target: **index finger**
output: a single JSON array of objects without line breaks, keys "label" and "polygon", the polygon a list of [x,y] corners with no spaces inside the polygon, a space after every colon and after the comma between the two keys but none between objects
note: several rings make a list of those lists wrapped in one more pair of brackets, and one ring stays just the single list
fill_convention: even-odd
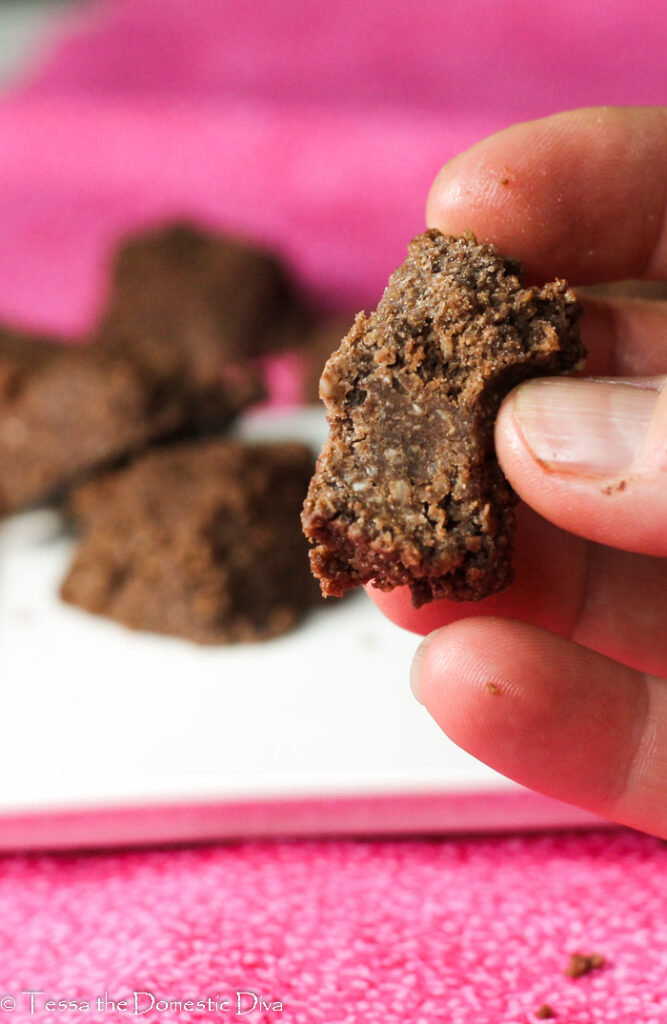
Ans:
[{"label": "index finger", "polygon": [[565,276],[574,285],[634,278],[667,279],[667,108],[588,108],[513,126],[479,143],[444,166],[434,181],[427,203],[427,225],[455,235],[472,228],[480,241],[492,242],[503,253],[521,259],[528,277],[537,281]]}]

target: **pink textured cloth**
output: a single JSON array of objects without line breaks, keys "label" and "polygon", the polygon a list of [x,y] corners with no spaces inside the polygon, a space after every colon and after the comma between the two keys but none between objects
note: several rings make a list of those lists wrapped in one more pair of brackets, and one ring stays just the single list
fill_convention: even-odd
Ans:
[{"label": "pink textured cloth", "polygon": [[[0,316],[69,335],[90,328],[103,297],[106,259],[115,240],[125,231],[162,218],[184,215],[270,243],[285,255],[304,288],[322,306],[349,312],[375,304],[391,270],[403,259],[407,239],[424,228],[424,198],[439,167],[460,150],[510,122],[581,104],[659,102],[667,82],[662,42],[667,31],[667,8],[657,3],[637,14],[636,0],[612,0],[602,14],[594,0],[569,0],[536,8],[532,0],[479,0],[466,6],[426,0],[414,5],[402,0],[328,3],[231,0],[101,0],[83,8],[37,74],[0,108]],[[268,364],[274,395],[286,401],[298,396],[298,364],[281,358]]]},{"label": "pink textured cloth", "polygon": [[425,192],[443,159],[486,132],[488,117],[445,124],[432,115],[354,114],[326,110],[305,117],[302,111],[271,112],[261,107],[219,107],[211,100],[193,105],[183,100],[95,98],[77,94],[50,98],[13,99],[0,107],[0,314],[63,331],[80,331],[92,324],[103,290],[105,260],[112,243],[125,231],[161,218],[185,215],[268,242],[284,254],[307,291],[332,307],[345,308],[376,301],[390,271],[403,259],[407,240],[423,228]]},{"label": "pink textured cloth", "polygon": [[234,102],[266,104],[292,108],[313,105],[343,109],[431,111],[444,122],[452,115],[475,118],[485,110],[497,126],[577,106],[605,104],[654,104],[664,101],[664,41],[667,30],[667,7],[659,3],[638,5],[636,0],[607,0],[603,7],[592,0],[565,0],[537,5],[529,0],[471,0],[467,5],[433,0],[332,0],[328,3],[299,0],[277,3],[271,0],[102,0],[95,25],[84,11],[81,31],[73,33],[30,86],[31,93],[84,91],[89,95],[173,97],[175,92],[198,100],[214,98],[224,106]]},{"label": "pink textured cloth", "polygon": [[[37,1020],[116,1022],[131,1019],[170,1022],[239,1020],[312,1024],[528,1024],[538,1006],[550,1004],[562,1024],[661,1024],[667,1019],[667,851],[661,842],[623,831],[586,835],[459,841],[252,843],[229,847],[88,856],[9,857],[0,864],[0,1015],[16,1024]],[[200,1014],[193,1010],[155,1010],[138,1017],[122,1011],[29,1014],[24,989],[43,990],[35,1005],[42,1009],[46,998],[94,1001],[99,996],[132,1001],[134,992],[149,993],[157,1000],[229,999],[231,1009]],[[609,962],[603,969],[574,981],[562,975],[571,952],[600,952]],[[236,991],[259,994],[267,1004],[280,999],[284,1010],[236,1013]],[[2,995],[18,998],[17,1009],[5,1015]],[[150,1007],[149,995],[141,995],[137,1008]],[[242,1010],[252,1007],[252,996],[243,996]]]}]

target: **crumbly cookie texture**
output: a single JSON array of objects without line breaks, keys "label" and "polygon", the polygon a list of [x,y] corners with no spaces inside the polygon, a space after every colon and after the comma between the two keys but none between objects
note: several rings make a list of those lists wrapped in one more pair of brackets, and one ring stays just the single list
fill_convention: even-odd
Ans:
[{"label": "crumbly cookie texture", "polygon": [[502,398],[525,378],[566,372],[582,363],[585,353],[578,330],[580,306],[566,282],[559,279],[540,288],[524,286],[520,263],[501,257],[492,245],[478,244],[473,234],[453,238],[432,229],[411,240],[406,261],[392,276],[377,309],[369,317],[362,313],[324,368],[319,393],[326,406],[330,434],[318,460],[302,514],[303,531],[312,543],[311,568],[326,595],[336,595],[370,581],[384,591],[408,584],[416,607],[439,597],[476,601],[506,587],[512,580],[511,554],[516,496],[498,465],[493,444],[494,421]]},{"label": "crumbly cookie texture", "polygon": [[69,510],[84,536],[60,592],[64,600],[88,611],[106,616],[134,629],[178,636],[200,643],[216,644],[267,639],[288,631],[321,597],[308,569],[306,544],[299,528],[299,512],[314,462],[309,448],[298,443],[246,444],[231,438],[154,448],[123,468],[95,477],[71,492]]},{"label": "crumbly cookie texture", "polygon": [[41,500],[48,499],[91,472],[140,451],[156,439],[193,431],[200,426],[224,428],[243,407],[262,396],[261,384],[254,369],[247,365],[220,364],[215,386],[199,384],[175,362],[142,359],[128,347],[94,343],[90,345],[62,345],[56,340],[24,333],[0,325],[0,517]]},{"label": "crumbly cookie texture", "polygon": [[201,386],[218,377],[220,361],[239,361],[284,346],[286,337],[299,324],[304,313],[282,262],[272,253],[262,247],[205,229],[193,223],[176,221],[128,236],[115,250],[110,287],[98,334],[113,341],[121,339],[149,357],[182,358],[186,370]]}]

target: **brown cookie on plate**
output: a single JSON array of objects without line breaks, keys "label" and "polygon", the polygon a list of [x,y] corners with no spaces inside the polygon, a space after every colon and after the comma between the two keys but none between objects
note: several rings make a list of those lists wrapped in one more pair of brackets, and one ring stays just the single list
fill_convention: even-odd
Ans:
[{"label": "brown cookie on plate", "polygon": [[163,358],[178,358],[200,384],[216,376],[220,362],[243,360],[285,345],[303,311],[280,258],[263,247],[205,229],[187,221],[177,221],[131,235],[120,242],[112,261],[111,282],[99,334],[117,343],[121,339],[155,359],[160,351]]},{"label": "brown cookie on plate", "polygon": [[83,534],[82,542],[60,592],[66,601],[136,629],[182,637],[201,643],[216,644],[272,638],[291,628],[320,597],[308,567],[307,546],[300,531],[299,514],[313,465],[311,450],[298,443],[252,444],[228,439],[184,443],[149,451],[124,468],[93,478],[70,495],[70,509]]},{"label": "brown cookie on plate", "polygon": [[151,441],[187,431],[203,418],[217,427],[225,427],[243,407],[263,394],[256,372],[246,367],[229,365],[221,369],[216,387],[198,389],[192,380],[173,368],[138,359],[122,347],[113,350],[100,345],[77,346],[0,327],[0,516],[51,496],[90,471],[143,449]]}]

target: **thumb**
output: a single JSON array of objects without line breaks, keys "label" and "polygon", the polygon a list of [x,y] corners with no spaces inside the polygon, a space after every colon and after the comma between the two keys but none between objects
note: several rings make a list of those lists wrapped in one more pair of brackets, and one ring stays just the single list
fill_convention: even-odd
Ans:
[{"label": "thumb", "polygon": [[562,528],[602,544],[651,555],[667,557],[667,377],[638,379],[542,379],[526,382],[514,390],[503,403],[496,425],[496,449],[503,470],[520,497],[547,519]]}]

